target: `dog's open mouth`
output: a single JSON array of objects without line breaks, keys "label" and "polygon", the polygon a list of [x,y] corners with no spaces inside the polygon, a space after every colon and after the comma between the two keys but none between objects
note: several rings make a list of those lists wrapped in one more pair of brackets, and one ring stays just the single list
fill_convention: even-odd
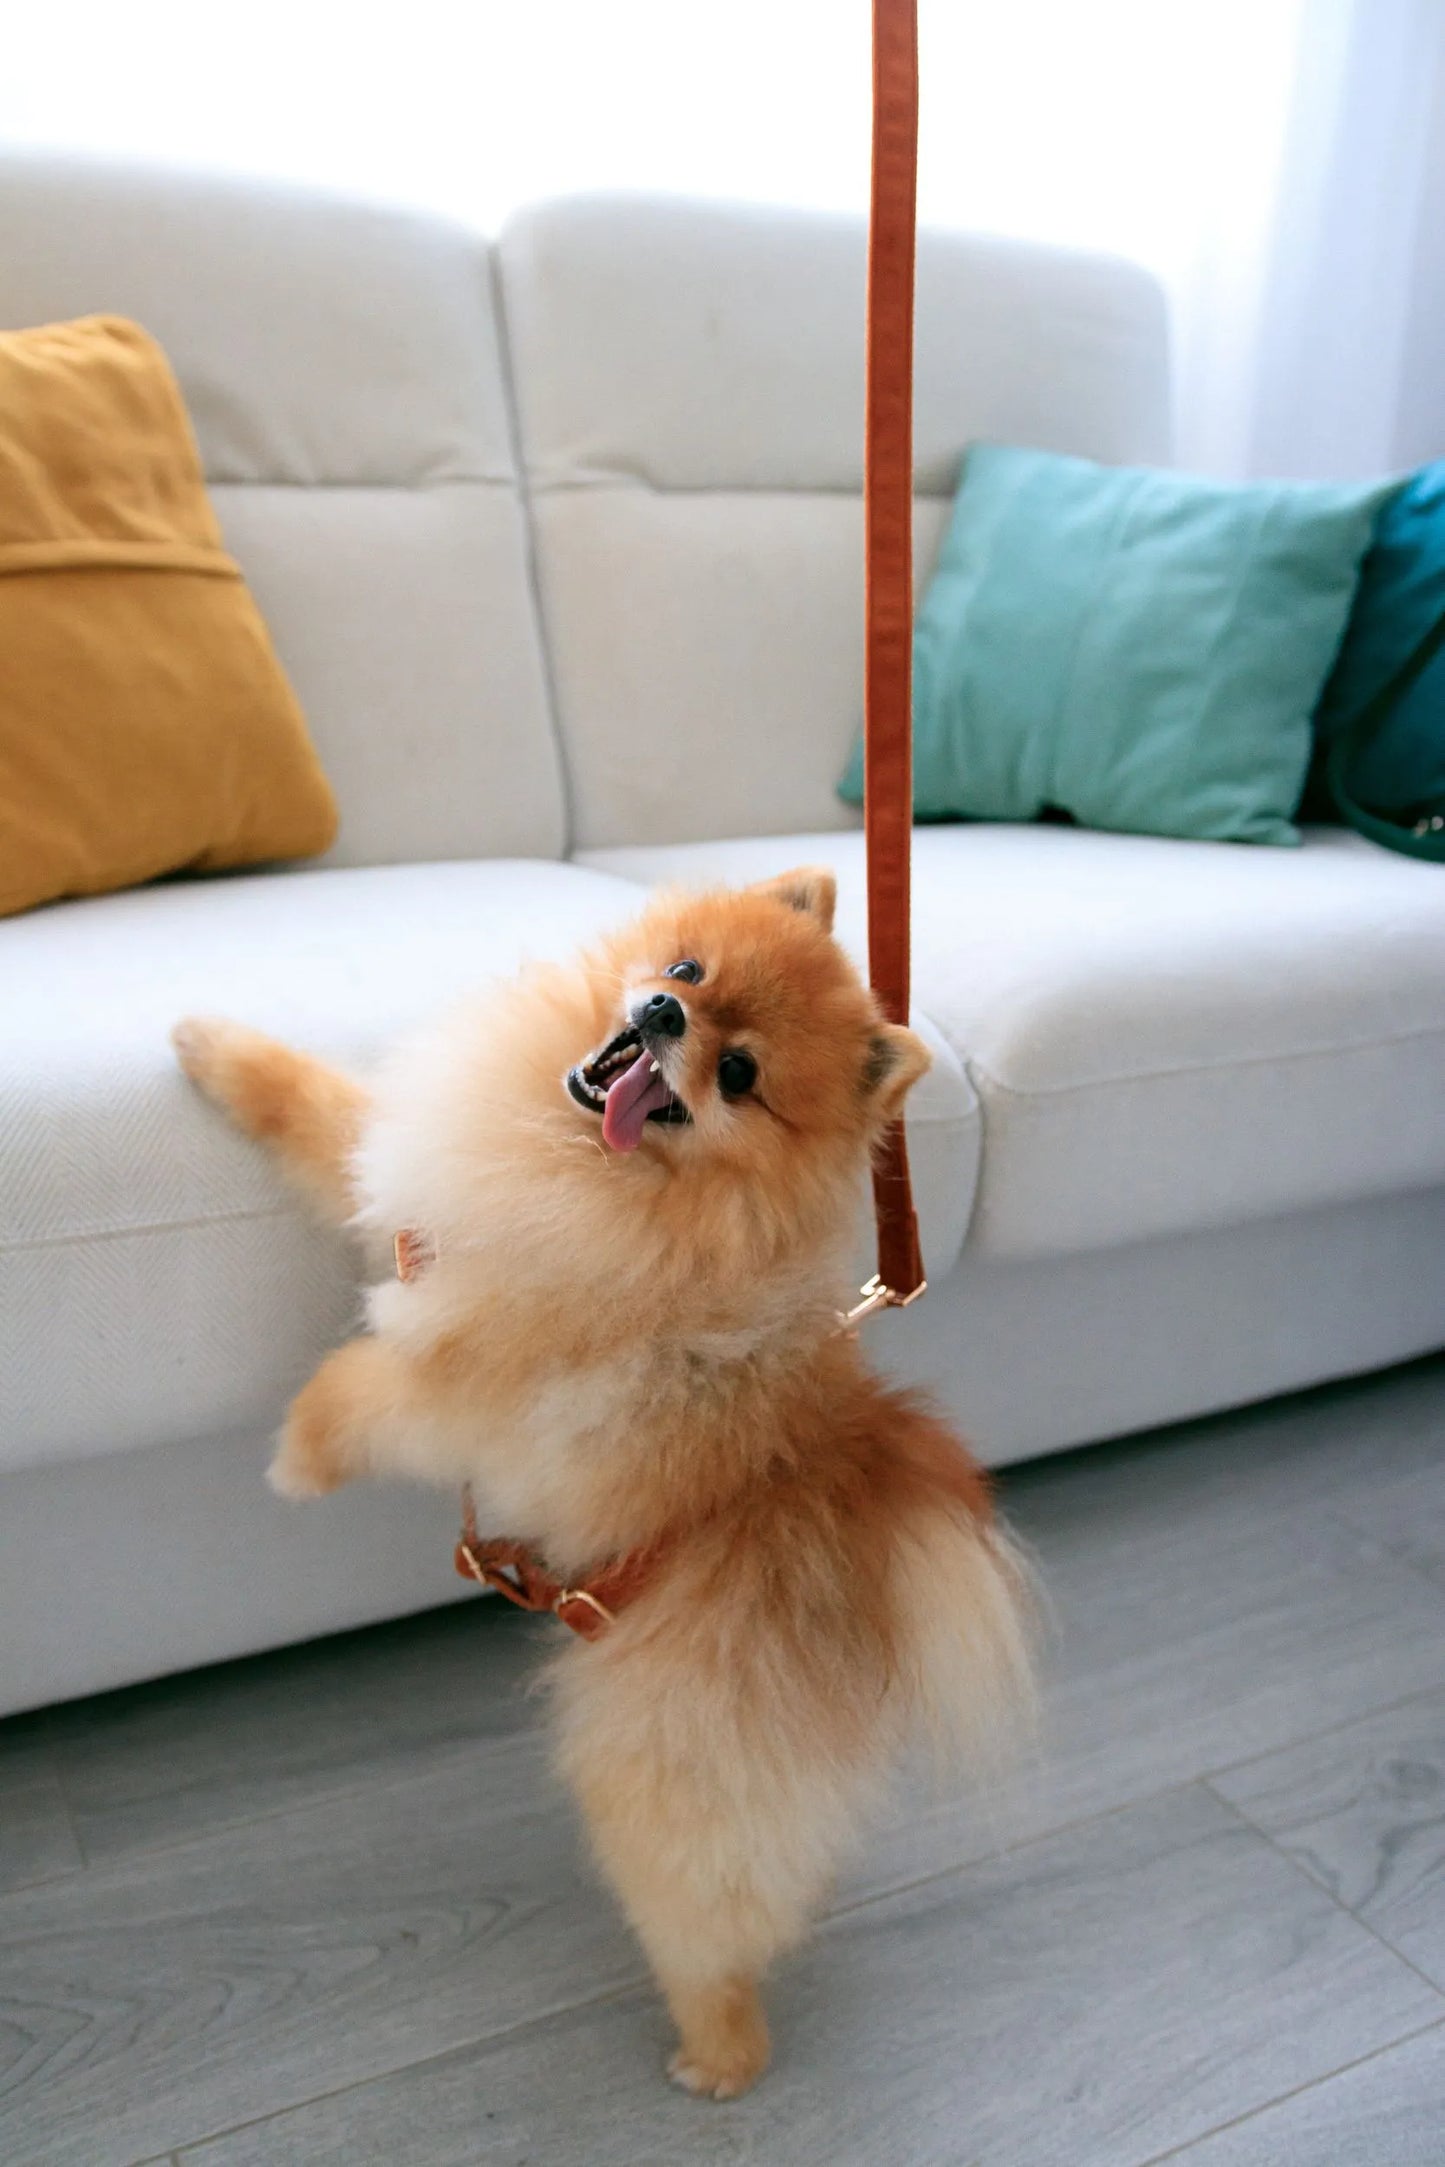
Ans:
[{"label": "dog's open mouth", "polygon": [[668,1085],[657,1059],[650,1053],[638,1031],[630,1026],[584,1061],[567,1072],[567,1091],[580,1106],[602,1116],[604,1140],[615,1150],[630,1151],[639,1146],[648,1120],[675,1125],[691,1121],[686,1107]]}]

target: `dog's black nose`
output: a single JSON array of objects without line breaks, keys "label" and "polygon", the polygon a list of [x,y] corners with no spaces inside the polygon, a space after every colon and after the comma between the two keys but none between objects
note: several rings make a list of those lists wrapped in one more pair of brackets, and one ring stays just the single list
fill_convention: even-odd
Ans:
[{"label": "dog's black nose", "polygon": [[686,1031],[686,1014],[678,998],[670,993],[659,992],[635,1004],[632,1009],[630,1019],[634,1028],[641,1032],[675,1038],[680,1038]]}]

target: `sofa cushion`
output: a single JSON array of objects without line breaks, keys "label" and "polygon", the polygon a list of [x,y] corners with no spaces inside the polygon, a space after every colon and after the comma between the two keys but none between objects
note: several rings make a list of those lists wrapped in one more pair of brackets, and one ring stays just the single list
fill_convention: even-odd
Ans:
[{"label": "sofa cushion", "polygon": [[1377,522],[1373,545],[1365,559],[1345,638],[1316,714],[1316,754],[1305,800],[1306,815],[1333,819],[1338,811],[1328,777],[1330,749],[1348,733],[1359,745],[1348,757],[1342,782],[1348,797],[1366,808],[1412,826],[1418,814],[1445,808],[1445,652],[1437,650],[1399,690],[1401,675],[1425,651],[1445,614],[1445,460],[1437,460],[1416,473],[1387,499]]},{"label": "sofa cushion", "polygon": [[183,868],[213,870],[317,856],[335,840],[335,802],[259,613],[222,541],[202,484],[194,438],[167,357],[139,326],[119,318],[91,318],[0,335],[0,798],[0,912],[10,913],[64,896],[107,892]]},{"label": "sofa cushion", "polygon": [[[1314,828],[1293,853],[1032,827],[968,825],[915,832],[913,991],[964,1061],[983,1108],[983,1161],[970,1247],[1016,1257],[1088,1250],[1445,1182],[1445,880],[1437,868],[1393,857],[1347,832]],[[839,934],[860,956],[865,948],[862,837],[817,834],[759,841],[586,852],[584,863],[643,882],[746,879],[791,861],[814,857],[839,871]]]},{"label": "sofa cushion", "polygon": [[[0,979],[7,1005],[0,1045],[0,1467],[274,1424],[288,1395],[355,1317],[357,1260],[342,1236],[318,1226],[284,1184],[269,1156],[234,1133],[179,1075],[167,1036],[186,1012],[227,1013],[342,1062],[364,1066],[390,1039],[530,956],[563,956],[636,910],[636,887],[596,871],[532,860],[290,873],[172,884],[45,910],[0,924]],[[971,1211],[978,1156],[977,1105],[952,1049],[924,1022],[938,1058],[921,1091],[917,1144],[928,1268],[941,1274],[955,1261]]]},{"label": "sofa cushion", "polygon": [[562,787],[545,692],[486,245],[477,234],[417,215],[280,187],[25,153],[0,155],[0,329],[104,311],[137,319],[166,348],[186,398],[227,549],[239,560],[303,708],[341,810],[334,864],[508,854],[557,855],[563,846]]},{"label": "sofa cushion", "polygon": [[[1092,829],[1180,838],[1296,845],[1294,820],[1309,756],[1311,716],[1342,636],[1376,515],[1393,485],[1221,481],[1154,469],[1118,467],[1014,447],[972,445],[938,567],[918,612],[913,641],[914,809],[920,819],[1036,820],[1049,807]],[[864,802],[861,736],[839,792],[854,805]]]},{"label": "sofa cushion", "polygon": [[[579,844],[589,847],[857,825],[833,789],[858,724],[863,634],[863,328],[866,240],[862,221],[762,208],[600,197],[522,212],[498,242],[524,464],[531,495],[538,581]],[[1162,297],[1146,273],[1122,263],[979,237],[925,233],[920,237],[916,350],[916,525],[921,572],[940,540],[965,444],[981,435],[1116,461],[1154,462],[1168,457],[1166,328]]]}]

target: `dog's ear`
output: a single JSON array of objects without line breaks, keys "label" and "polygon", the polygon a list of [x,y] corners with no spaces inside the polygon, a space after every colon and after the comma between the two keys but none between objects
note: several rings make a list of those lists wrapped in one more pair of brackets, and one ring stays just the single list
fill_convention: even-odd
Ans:
[{"label": "dog's ear", "polygon": [[872,1101],[875,1114],[884,1123],[893,1120],[899,1113],[907,1093],[932,1064],[931,1052],[920,1038],[906,1028],[884,1023],[871,1035],[864,1067],[862,1082],[865,1095]]},{"label": "dog's ear", "polygon": [[836,878],[829,869],[817,867],[801,867],[751,886],[746,892],[770,897],[793,909],[816,918],[825,932],[832,932],[836,899]]}]

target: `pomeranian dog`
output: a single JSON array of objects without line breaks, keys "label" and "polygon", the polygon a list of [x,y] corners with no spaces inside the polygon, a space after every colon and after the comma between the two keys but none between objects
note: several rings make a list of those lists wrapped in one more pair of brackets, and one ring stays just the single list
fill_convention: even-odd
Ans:
[{"label": "pomeranian dog", "polygon": [[586,1625],[553,1666],[560,1764],[668,2002],[680,2039],[669,2073],[691,2092],[727,2099],[754,2083],[770,2058],[758,1984],[770,1961],[800,1938],[881,1778],[916,1722],[977,1749],[1029,1695],[1026,1575],[991,1511],[987,1479],[943,1423],[914,1397],[881,1384],[840,1322],[871,1149],[930,1060],[917,1036],[887,1022],[831,934],[835,883],[809,868],[742,891],[666,896],[572,968],[542,967],[398,1054],[371,1088],[236,1024],[193,1018],[174,1032],[184,1071],[339,1221],[404,1244],[422,1266],[370,1289],[367,1332],[330,1355],[290,1407],[270,1475],[279,1492],[312,1497],[361,1474],[400,1472],[474,1489],[485,1519],[544,1561],[567,1621]]}]

